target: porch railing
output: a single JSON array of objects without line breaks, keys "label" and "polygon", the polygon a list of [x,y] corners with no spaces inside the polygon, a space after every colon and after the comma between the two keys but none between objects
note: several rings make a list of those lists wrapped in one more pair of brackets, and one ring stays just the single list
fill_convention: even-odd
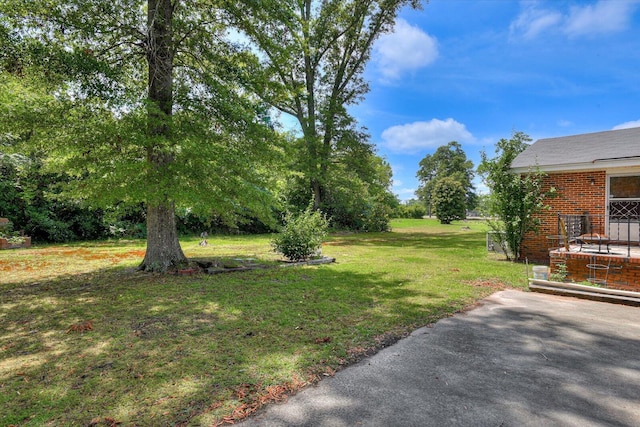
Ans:
[{"label": "porch railing", "polygon": [[640,246],[640,213],[638,209],[639,205],[635,205],[632,209],[627,206],[616,209],[612,206],[610,215],[596,215],[587,213],[580,215],[570,215],[558,214],[558,235],[567,240],[567,244],[575,243],[590,244],[596,243],[600,246],[605,243],[607,248],[611,245],[626,246],[627,256],[630,257],[632,246]]}]

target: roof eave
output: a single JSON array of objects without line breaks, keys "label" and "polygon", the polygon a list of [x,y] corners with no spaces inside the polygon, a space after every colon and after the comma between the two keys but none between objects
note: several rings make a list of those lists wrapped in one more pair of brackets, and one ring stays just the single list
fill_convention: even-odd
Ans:
[{"label": "roof eave", "polygon": [[636,167],[640,167],[640,158],[634,157],[636,158],[606,159],[594,160],[593,162],[579,163],[573,163],[557,165],[535,165],[528,167],[517,167],[510,169],[515,173],[527,173],[537,169],[542,172],[552,173],[555,172],[575,172],[582,171],[605,170],[613,168]]}]

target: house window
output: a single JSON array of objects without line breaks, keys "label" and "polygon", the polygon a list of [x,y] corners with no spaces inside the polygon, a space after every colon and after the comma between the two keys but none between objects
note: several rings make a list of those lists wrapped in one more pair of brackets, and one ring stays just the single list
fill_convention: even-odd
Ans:
[{"label": "house window", "polygon": [[609,176],[609,214],[611,220],[621,220],[636,219],[640,218],[640,175],[635,175],[631,176]]},{"label": "house window", "polygon": [[640,199],[640,176],[612,176],[610,179],[610,190],[611,198],[621,199],[622,198],[633,198]]}]

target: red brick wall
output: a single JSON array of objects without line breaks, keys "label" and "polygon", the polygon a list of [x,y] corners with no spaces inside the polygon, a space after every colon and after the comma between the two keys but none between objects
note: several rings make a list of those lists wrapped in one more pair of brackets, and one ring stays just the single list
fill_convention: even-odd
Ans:
[{"label": "red brick wall", "polygon": [[550,243],[546,236],[554,236],[558,234],[557,219],[557,214],[578,215],[586,213],[594,215],[606,215],[606,171],[593,171],[591,172],[578,172],[550,173],[545,179],[545,190],[548,190],[551,186],[555,187],[557,196],[546,200],[546,204],[550,206],[550,210],[543,212],[537,216],[541,219],[541,225],[538,234],[528,233],[523,240],[521,250],[521,260],[527,258],[531,261],[548,264]]},{"label": "red brick wall", "polygon": [[[614,289],[628,290],[640,292],[640,258],[624,258],[617,256],[610,256],[602,254],[595,255],[586,253],[576,253],[552,252],[551,261],[551,272],[554,273],[558,271],[558,264],[565,264],[568,275],[566,280],[579,283],[588,281],[591,277],[601,281],[606,281],[606,287]],[[594,268],[594,264],[599,265],[598,269]]]},{"label": "red brick wall", "polygon": [[8,240],[3,238],[0,238],[0,249],[5,249],[22,248],[26,248],[31,246],[31,239],[32,238],[28,237],[23,238],[25,239],[23,243],[19,244],[10,244]]}]

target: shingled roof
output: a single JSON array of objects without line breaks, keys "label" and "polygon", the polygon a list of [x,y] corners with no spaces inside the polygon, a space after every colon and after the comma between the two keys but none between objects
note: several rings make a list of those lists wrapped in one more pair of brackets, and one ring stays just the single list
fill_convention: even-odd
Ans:
[{"label": "shingled roof", "polygon": [[632,128],[561,137],[540,139],[536,141],[514,159],[511,166],[515,172],[525,172],[536,166],[545,171],[569,171],[601,169],[615,167],[640,166],[640,127]]}]

